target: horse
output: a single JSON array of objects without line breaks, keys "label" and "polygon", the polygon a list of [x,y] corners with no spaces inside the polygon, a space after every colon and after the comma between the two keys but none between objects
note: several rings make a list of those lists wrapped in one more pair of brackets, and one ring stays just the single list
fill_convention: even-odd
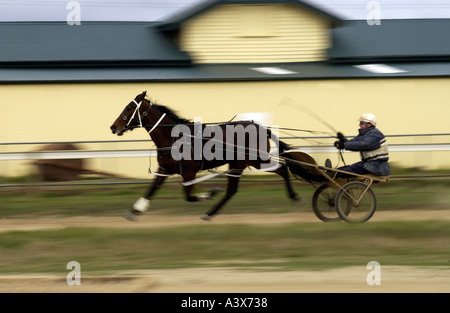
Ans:
[{"label": "horse", "polygon": [[[272,160],[269,155],[269,137],[274,137],[270,130],[252,121],[232,121],[209,125],[196,123],[178,116],[172,109],[150,100],[145,91],[138,95],[127,105],[114,122],[110,128],[113,134],[121,136],[126,132],[138,128],[145,128],[156,146],[157,153],[158,169],[155,173],[156,177],[144,195],[135,202],[132,209],[124,213],[124,217],[130,220],[135,220],[137,216],[148,210],[150,206],[150,199],[162,185],[168,176],[179,174],[182,178],[184,187],[185,201],[194,202],[210,198],[216,194],[218,190],[214,189],[205,194],[197,195],[192,194],[197,173],[206,170],[211,170],[224,165],[228,165],[229,169],[226,173],[228,179],[225,196],[200,218],[204,220],[210,220],[238,190],[238,184],[242,173],[246,168],[251,166],[259,170],[268,166]],[[293,189],[290,181],[288,169],[285,164],[278,163],[275,167],[267,170],[281,176],[284,180],[288,197],[293,200],[298,200],[299,196]],[[280,153],[289,149],[289,145],[277,139],[276,142]],[[239,129],[245,132],[236,131],[230,136],[230,129]],[[196,131],[203,131],[201,136],[191,135]],[[257,131],[250,135],[249,129]],[[256,138],[257,144],[250,145]],[[241,140],[242,145],[236,145]],[[200,148],[196,152],[194,148]],[[251,137],[256,132],[256,136]]]}]

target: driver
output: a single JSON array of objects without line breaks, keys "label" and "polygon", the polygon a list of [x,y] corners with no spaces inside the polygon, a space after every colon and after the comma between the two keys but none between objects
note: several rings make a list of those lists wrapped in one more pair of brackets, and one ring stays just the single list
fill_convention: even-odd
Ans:
[{"label": "driver", "polygon": [[[382,132],[376,128],[377,121],[375,115],[368,113],[364,113],[359,119],[359,134],[351,140],[346,139],[342,133],[338,133],[339,140],[334,143],[335,147],[340,150],[360,151],[361,161],[347,166],[339,167],[339,170],[360,174],[372,174],[380,176],[390,175],[390,166],[388,162],[389,159],[388,146],[386,139]],[[338,172],[337,177],[351,177],[353,176]]]}]

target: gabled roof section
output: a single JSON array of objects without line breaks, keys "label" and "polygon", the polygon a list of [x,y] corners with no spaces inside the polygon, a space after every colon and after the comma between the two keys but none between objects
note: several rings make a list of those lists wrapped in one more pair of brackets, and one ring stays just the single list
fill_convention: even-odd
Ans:
[{"label": "gabled roof section", "polygon": [[366,21],[348,21],[344,27],[336,28],[332,30],[333,43],[328,53],[331,62],[357,63],[366,62],[387,62],[410,61],[446,61],[450,60],[450,19],[401,19],[397,20],[381,20],[381,25],[374,25],[370,26]]},{"label": "gabled roof section", "polygon": [[152,23],[119,22],[84,22],[79,26],[70,26],[66,23],[19,23],[0,23],[0,67],[50,67],[57,66],[61,67],[82,66],[161,66],[190,64],[191,60],[188,54],[179,50],[177,46],[166,36],[156,29]]},{"label": "gabled roof section", "polygon": [[163,31],[170,31],[178,29],[182,23],[212,8],[220,5],[235,4],[247,5],[268,4],[293,4],[302,8],[306,8],[328,19],[333,24],[339,25],[344,24],[344,20],[337,16],[326,11],[320,9],[304,1],[296,0],[207,0],[195,6],[173,16],[158,24],[159,29]]}]

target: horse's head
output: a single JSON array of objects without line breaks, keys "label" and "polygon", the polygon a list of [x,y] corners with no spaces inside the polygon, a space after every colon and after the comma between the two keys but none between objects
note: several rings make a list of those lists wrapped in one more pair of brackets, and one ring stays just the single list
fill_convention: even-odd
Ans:
[{"label": "horse's head", "polygon": [[114,122],[110,128],[113,134],[121,135],[128,130],[133,130],[135,127],[142,126],[142,118],[147,115],[147,111],[150,107],[149,101],[145,99],[146,95],[146,90],[140,94],[133,100],[128,104],[119,116]]}]

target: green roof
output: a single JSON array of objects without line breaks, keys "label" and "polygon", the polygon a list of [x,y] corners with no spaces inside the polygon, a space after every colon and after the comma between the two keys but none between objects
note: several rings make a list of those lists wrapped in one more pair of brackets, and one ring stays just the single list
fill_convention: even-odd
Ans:
[{"label": "green roof", "polygon": [[191,58],[187,53],[180,51],[176,45],[156,28],[153,23],[115,22],[84,22],[79,26],[70,26],[65,22],[45,23],[40,22],[34,23],[11,23],[0,23],[0,66],[16,67],[41,66],[45,67],[64,66],[152,66],[185,65],[190,64]]},{"label": "green roof", "polygon": [[450,19],[403,19],[401,20],[381,20],[381,25],[370,25],[365,21],[347,21],[346,25],[332,30],[332,47],[328,52],[330,60],[334,62],[384,62],[407,61],[429,61],[450,60]]}]

